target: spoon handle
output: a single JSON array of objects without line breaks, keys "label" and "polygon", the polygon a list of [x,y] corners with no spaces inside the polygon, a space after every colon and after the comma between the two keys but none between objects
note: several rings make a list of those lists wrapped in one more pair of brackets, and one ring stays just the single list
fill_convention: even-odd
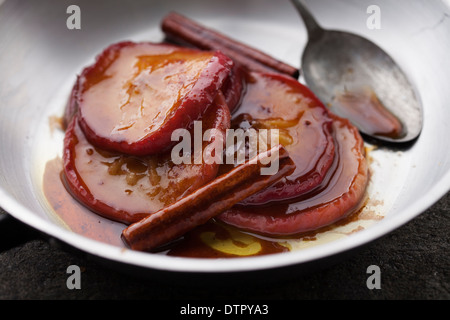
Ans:
[{"label": "spoon handle", "polygon": [[291,1],[298,11],[303,20],[308,32],[308,36],[311,40],[318,37],[322,34],[323,30],[319,24],[317,22],[314,17],[311,13],[307,8],[303,0],[291,0]]}]

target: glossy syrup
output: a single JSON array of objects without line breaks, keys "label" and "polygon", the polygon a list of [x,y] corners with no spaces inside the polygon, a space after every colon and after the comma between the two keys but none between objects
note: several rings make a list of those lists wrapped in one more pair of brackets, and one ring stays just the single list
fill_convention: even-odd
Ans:
[{"label": "glossy syrup", "polygon": [[[234,115],[235,124],[240,125],[239,115],[249,115],[246,121],[250,120],[256,128],[271,127],[275,126],[282,130],[286,143],[294,141],[317,141],[317,143],[308,143],[301,145],[301,152],[297,152],[297,148],[292,148],[295,157],[300,159],[298,163],[301,169],[297,172],[301,177],[318,171],[317,164],[323,155],[331,152],[327,147],[331,144],[333,148],[332,156],[328,157],[326,174],[307,192],[298,197],[284,200],[275,204],[252,206],[246,206],[246,210],[253,210],[259,214],[265,212],[268,216],[281,217],[329,204],[343,195],[350,187],[353,182],[352,177],[358,169],[361,159],[353,158],[350,154],[342,152],[344,144],[354,142],[355,136],[346,130],[347,126],[335,125],[331,129],[332,120],[326,117],[326,112],[320,107],[309,107],[305,104],[314,104],[313,100],[303,96],[302,106],[295,115],[285,104],[268,108],[264,106],[265,96],[264,81],[251,80],[250,87],[260,93],[246,96],[256,100],[241,107]],[[286,236],[269,236],[234,227],[219,220],[214,219],[204,225],[196,228],[181,238],[160,249],[160,253],[172,256],[210,258],[224,258],[263,255],[289,251],[289,239],[304,239],[314,242],[314,237],[310,230]],[[61,158],[47,163],[44,176],[44,192],[48,201],[56,214],[69,229],[86,237],[125,248],[125,244],[121,241],[121,233],[127,224],[112,221],[91,211],[74,199],[65,187]],[[109,159],[108,164],[104,164],[105,174],[112,177],[121,176],[125,181],[124,185],[131,188],[135,182],[144,179],[148,180],[148,166],[133,158],[133,161],[119,156],[102,155],[98,150],[90,149],[86,145],[82,151],[84,156],[91,156],[94,152],[98,155]],[[358,212],[362,204],[362,200],[349,209],[345,216],[348,219]],[[273,93],[290,91],[289,87],[281,85]],[[122,168],[128,168],[128,172],[123,176]],[[281,102],[285,96],[282,93],[279,97]],[[332,228],[333,224],[329,224],[324,228]],[[340,225],[348,220],[339,220]],[[305,140],[299,140],[298,133]],[[300,101],[291,101],[294,105]],[[285,117],[290,114],[294,115],[290,118]],[[366,186],[360,186],[364,192]],[[301,128],[296,127],[300,121]],[[139,177],[143,173],[147,177]],[[336,138],[340,133],[341,139]],[[270,113],[276,109],[277,113]],[[301,94],[297,98],[302,98]]]},{"label": "glossy syrup", "polygon": [[332,105],[333,109],[340,115],[350,120],[364,132],[369,135],[387,137],[393,139],[399,139],[405,136],[405,129],[401,121],[390,111],[384,106],[375,93],[370,88],[363,88],[357,90],[341,92],[335,96]]},{"label": "glossy syrup", "polygon": [[[314,241],[317,233],[331,230],[338,225],[343,225],[357,219],[360,207],[355,207],[351,214],[336,223],[317,230],[286,236],[264,236],[228,225],[215,219],[202,226],[196,228],[188,233],[183,237],[160,249],[159,253],[173,256],[207,258],[235,258],[249,256],[264,255],[285,252],[289,251],[289,240]],[[72,231],[92,239],[102,242],[125,248],[126,246],[121,239],[122,230],[128,225],[104,218],[91,211],[72,197],[66,189],[62,172],[62,160],[58,158],[48,162],[45,169],[43,186],[45,195],[50,205],[63,224]],[[319,204],[327,201],[336,196],[335,189],[339,172],[340,160],[337,156],[332,166],[321,186],[309,194],[289,202],[284,202],[274,206],[261,206],[259,210],[266,210],[268,214],[286,214],[293,205],[298,208],[302,206],[306,208],[311,203]],[[349,183],[344,181],[340,179],[340,183]]]},{"label": "glossy syrup", "polygon": [[[249,234],[211,219],[210,222],[191,231],[182,238],[177,240],[165,247],[160,249],[160,253],[172,256],[211,258],[218,258],[241,257],[251,255],[262,255],[289,251],[287,247],[283,245],[284,241],[262,239],[255,235]],[[48,202],[56,215],[64,226],[76,233],[91,239],[116,246],[126,248],[121,236],[122,231],[127,225],[104,218],[88,209],[74,198],[66,189],[62,172],[62,160],[57,158],[47,162],[43,179],[43,191]]]}]

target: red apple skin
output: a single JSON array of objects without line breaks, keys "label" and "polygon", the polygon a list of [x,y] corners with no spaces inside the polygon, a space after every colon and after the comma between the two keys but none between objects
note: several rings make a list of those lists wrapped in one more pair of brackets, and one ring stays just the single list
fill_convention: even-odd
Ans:
[{"label": "red apple skin", "polygon": [[[162,154],[137,157],[120,153],[103,150],[92,145],[86,138],[79,125],[78,116],[75,115],[67,127],[64,140],[62,181],[73,197],[92,211],[104,217],[126,224],[134,223],[193,192],[217,176],[220,164],[216,163],[208,163],[194,164],[193,154],[191,164],[173,164],[170,151]],[[209,129],[216,129],[218,133],[225,135],[230,126],[230,113],[222,94],[220,90],[213,103],[206,111],[202,120],[203,133]],[[212,143],[217,136],[213,136],[212,141],[204,142],[202,151]]]},{"label": "red apple skin", "polygon": [[304,233],[319,230],[345,218],[358,211],[364,203],[369,176],[368,164],[365,155],[364,142],[357,128],[352,125],[347,119],[343,119],[333,115],[333,128],[338,152],[332,168],[323,182],[316,191],[291,200],[263,206],[238,205],[218,216],[219,220],[242,229],[269,236],[284,236],[291,235],[298,236]]},{"label": "red apple skin", "polygon": [[[165,44],[122,42],[110,46],[99,55],[93,65],[84,69],[79,78],[71,109],[68,113],[69,116],[78,110],[80,127],[92,144],[103,149],[137,156],[161,153],[171,148],[175,144],[171,139],[171,134],[175,129],[184,128],[188,129],[194,121],[200,119],[228,78],[233,67],[233,61],[220,52],[208,52]],[[159,97],[165,95],[173,98],[173,104],[163,106],[157,101],[169,101]],[[151,88],[158,88],[153,95],[148,89],[151,84],[144,82],[162,80]],[[164,69],[172,72],[171,78],[165,77]],[[123,111],[123,106],[135,108],[131,111]],[[147,65],[141,68],[141,56]],[[184,76],[191,77],[186,85]],[[124,104],[125,95],[128,94],[128,101]],[[179,91],[173,90],[173,86],[178,86]],[[199,61],[196,69],[193,61]],[[120,88],[125,83],[129,86]],[[176,67],[180,70],[178,77]],[[137,100],[141,98],[139,107]],[[171,97],[177,94],[182,96]]]},{"label": "red apple skin", "polygon": [[290,138],[289,142],[279,141],[288,151],[296,166],[294,173],[271,186],[251,196],[243,201],[244,204],[260,205],[294,198],[312,190],[322,182],[333,162],[335,154],[335,147],[332,132],[332,121],[329,111],[311,90],[291,77],[279,74],[252,72],[245,75],[245,91],[242,95],[239,106],[234,110],[232,120],[232,128],[249,126],[258,129],[278,129],[280,133]]},{"label": "red apple skin", "polygon": [[224,95],[231,114],[238,108],[242,98],[245,92],[246,85],[245,78],[245,72],[243,68],[239,65],[235,64],[232,69],[230,75],[227,80],[224,84],[222,91]]}]

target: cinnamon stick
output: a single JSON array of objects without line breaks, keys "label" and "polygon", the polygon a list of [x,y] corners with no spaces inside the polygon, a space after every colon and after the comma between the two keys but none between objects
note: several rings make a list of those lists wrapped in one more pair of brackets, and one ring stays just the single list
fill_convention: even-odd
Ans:
[{"label": "cinnamon stick", "polygon": [[297,79],[300,71],[296,68],[280,61],[256,49],[228,37],[223,34],[208,28],[178,13],[172,12],[163,19],[161,27],[167,38],[171,41],[186,45],[190,45],[203,50],[219,50],[232,59],[238,64],[252,71],[267,72],[275,72],[285,74],[293,77]]},{"label": "cinnamon stick", "polygon": [[[143,251],[151,251],[167,243],[180,237],[190,230],[205,223],[210,219],[227,210],[237,203],[251,195],[271,185],[282,178],[292,173],[295,169],[295,165],[285,149],[279,145],[236,167],[227,173],[220,176],[208,184],[173,204],[127,227],[122,233],[122,239],[131,249]],[[260,169],[269,165],[265,160],[272,156],[274,151],[278,153],[278,158],[270,160],[279,162],[279,171],[273,175],[260,175]]]}]

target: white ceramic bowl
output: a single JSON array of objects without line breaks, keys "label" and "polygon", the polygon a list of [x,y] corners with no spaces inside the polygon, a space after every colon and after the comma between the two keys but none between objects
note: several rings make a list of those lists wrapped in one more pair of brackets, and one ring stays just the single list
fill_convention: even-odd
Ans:
[{"label": "white ceramic bowl", "polygon": [[[17,219],[75,248],[104,260],[151,270],[205,273],[225,273],[264,270],[305,264],[327,258],[356,248],[382,236],[414,218],[434,203],[450,189],[450,109],[448,105],[450,98],[450,60],[447,55],[450,50],[450,5],[449,1],[401,0],[378,0],[377,4],[381,10],[381,29],[368,29],[366,22],[369,16],[366,10],[374,1],[366,0],[348,0],[336,1],[324,0],[306,1],[311,10],[323,27],[349,31],[365,36],[386,50],[402,67],[419,93],[424,109],[424,127],[420,138],[412,148],[404,151],[379,149],[371,152],[373,176],[369,190],[371,202],[368,209],[384,218],[363,225],[360,231],[336,238],[336,233],[325,234],[322,240],[308,247],[300,243],[297,250],[281,254],[248,258],[216,260],[213,264],[210,260],[178,258],[132,251],[89,239],[64,228],[52,216],[42,198],[42,172],[45,162],[61,154],[61,134],[51,134],[48,123],[50,116],[61,116],[76,74],[84,67],[92,62],[96,54],[111,43],[123,40],[141,40],[158,41],[162,39],[159,24],[163,16],[171,10],[177,11],[264,51],[295,66],[299,65],[302,50],[306,43],[306,33],[302,22],[289,1],[258,0],[194,1],[22,1],[6,0],[0,8],[0,206]],[[81,9],[81,30],[69,30],[65,24],[69,15],[65,11],[70,4],[77,4]]]}]

